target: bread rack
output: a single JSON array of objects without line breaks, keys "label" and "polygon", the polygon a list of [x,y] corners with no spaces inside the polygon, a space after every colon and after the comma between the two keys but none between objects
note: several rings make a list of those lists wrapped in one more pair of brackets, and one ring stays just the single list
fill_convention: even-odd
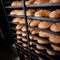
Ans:
[{"label": "bread rack", "polygon": [[[6,33],[10,32],[10,34],[8,34],[5,36],[6,37],[7,35],[10,35],[12,33],[12,35],[14,35],[14,39],[16,39],[16,35],[14,31],[16,31],[16,29],[12,27],[8,26],[8,23],[11,25],[17,25],[18,23],[13,23],[13,22],[9,21],[10,19],[12,19],[13,17],[25,18],[25,24],[20,24],[21,26],[26,26],[27,31],[23,33],[26,33],[27,34],[27,37],[23,37],[21,34],[20,36],[21,36],[24,38],[28,39],[27,43],[24,42],[20,40],[22,43],[24,43],[28,45],[28,47],[27,48],[22,47],[22,45],[16,44],[17,50],[18,51],[18,54],[20,56],[21,60],[25,60],[23,59],[25,54],[27,56],[27,60],[38,60],[37,58],[39,57],[43,58],[43,60],[56,60],[57,59],[57,60],[60,60],[60,52],[58,52],[51,49],[51,47],[49,47],[50,44],[53,44],[58,46],[60,46],[60,44],[58,45],[58,44],[55,44],[50,42],[45,39],[44,39],[40,37],[38,35],[33,35],[28,32],[28,27],[33,28],[38,30],[45,31],[45,32],[48,32],[52,34],[55,34],[60,36],[60,32],[59,33],[56,33],[49,30],[44,30],[44,29],[41,29],[36,27],[29,26],[27,25],[27,17],[28,19],[42,20],[42,21],[45,20],[45,21],[59,22],[60,23],[60,19],[54,19],[52,20],[52,18],[47,18],[47,17],[45,18],[46,17],[38,18],[38,17],[33,17],[33,16],[26,16],[26,8],[30,9],[30,8],[33,8],[34,9],[34,8],[46,8],[46,9],[52,8],[53,9],[53,8],[57,8],[60,9],[60,3],[46,3],[46,4],[36,4],[36,5],[31,4],[31,5],[28,5],[29,6],[25,5],[25,0],[22,0],[23,3],[23,6],[19,6],[19,7],[12,7],[12,6],[8,6],[9,4],[11,4],[12,1],[8,1],[3,3],[3,1],[1,1],[2,4],[5,4],[3,5],[3,9],[5,9],[5,10],[3,10],[4,11],[5,17],[7,17],[4,22],[4,23],[7,22],[6,24],[7,27],[3,28],[7,30],[7,29],[10,29],[11,30],[11,32],[10,31],[6,31]],[[31,40],[31,42],[33,42],[34,44],[41,46],[43,48],[47,50],[49,50],[55,53],[56,55],[55,56],[49,56],[45,51],[40,51],[41,53],[40,55],[36,54],[34,51],[32,52],[30,51],[30,44],[29,43],[30,43],[30,39],[29,39],[29,36],[33,36],[43,40],[44,41],[48,42],[49,43],[48,46],[47,45],[40,45],[40,44],[38,44],[38,43]],[[14,15],[7,14],[7,12],[9,13],[9,12],[11,9],[23,9],[25,14],[24,14],[24,16],[16,16],[16,15],[14,16]],[[36,47],[33,47],[34,50],[37,50]],[[5,31],[4,34],[5,34]],[[8,5],[6,6],[6,5]],[[7,19],[7,18],[9,18]],[[5,5],[5,6],[4,6]],[[3,21],[2,21],[3,22]],[[3,25],[3,24],[2,24]],[[13,31],[13,32],[12,31]],[[8,36],[9,37],[9,36]],[[10,39],[10,38],[9,39]]]}]

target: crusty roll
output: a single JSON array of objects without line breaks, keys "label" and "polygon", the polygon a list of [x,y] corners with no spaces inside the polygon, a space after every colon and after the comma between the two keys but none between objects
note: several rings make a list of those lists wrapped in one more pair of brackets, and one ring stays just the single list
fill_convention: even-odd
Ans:
[{"label": "crusty roll", "polygon": [[44,48],[40,47],[42,46],[36,45],[36,48],[40,50],[44,50]]},{"label": "crusty roll", "polygon": [[39,30],[33,30],[32,29],[31,34],[38,34],[39,32]]},{"label": "crusty roll", "polygon": [[22,39],[22,36],[17,35],[17,39]]},{"label": "crusty roll", "polygon": [[20,29],[25,32],[26,31],[26,27],[25,26]]},{"label": "crusty roll", "polygon": [[39,34],[40,37],[49,37],[50,35],[51,34],[46,32],[40,31]]},{"label": "crusty roll", "polygon": [[36,41],[39,39],[35,37],[34,38],[33,36],[33,40]]},{"label": "crusty roll", "polygon": [[49,38],[49,42],[50,41],[54,43],[60,43],[60,36],[51,34]]},{"label": "crusty roll", "polygon": [[33,45],[33,42],[30,41],[30,45]]},{"label": "crusty roll", "polygon": [[59,2],[60,2],[60,0],[49,0],[50,3]]},{"label": "crusty roll", "polygon": [[19,30],[23,27],[18,24],[16,27],[16,30]]},{"label": "crusty roll", "polygon": [[39,57],[38,60],[45,60],[43,58]]},{"label": "crusty roll", "polygon": [[11,4],[11,6],[21,6],[22,5],[22,1],[13,1]]},{"label": "crusty roll", "polygon": [[28,35],[26,33],[22,33],[22,36],[26,37]]},{"label": "crusty roll", "polygon": [[28,47],[27,44],[23,43],[23,45],[22,43],[23,47]]},{"label": "crusty roll", "polygon": [[28,40],[26,38],[22,38],[22,41],[27,42]]},{"label": "crusty roll", "polygon": [[34,16],[35,10],[31,9],[26,11],[27,16]]},{"label": "crusty roll", "polygon": [[60,32],[60,23],[56,23],[54,24],[50,27],[50,29],[51,31],[56,32]]},{"label": "crusty roll", "polygon": [[14,10],[10,12],[10,15],[18,15],[16,14],[20,11],[18,10]]},{"label": "crusty roll", "polygon": [[51,12],[49,15],[50,18],[60,18],[60,10],[57,9],[57,10]]},{"label": "crusty roll", "polygon": [[22,34],[23,33],[19,30],[16,31],[17,36],[18,34]]},{"label": "crusty roll", "polygon": [[53,45],[50,46],[54,49],[52,50],[59,51],[60,51],[60,47]]},{"label": "crusty roll", "polygon": [[42,40],[43,39],[38,39],[37,42],[41,44],[47,44],[49,43]]},{"label": "crusty roll", "polygon": [[33,20],[30,24],[30,26],[36,26],[41,22],[37,20]]},{"label": "crusty roll", "polygon": [[39,17],[48,17],[50,13],[50,11],[48,10],[38,10],[34,15],[34,16]]},{"label": "crusty roll", "polygon": [[34,4],[39,4],[46,3],[50,0],[35,0]]},{"label": "crusty roll", "polygon": [[14,22],[19,23],[19,21],[23,20],[20,18],[15,18],[11,21]]},{"label": "crusty roll", "polygon": [[30,32],[33,31],[33,28],[28,28],[28,29]]},{"label": "crusty roll", "polygon": [[47,54],[54,56],[55,54],[52,52],[48,50],[46,50]]},{"label": "crusty roll", "polygon": [[46,29],[50,28],[53,23],[51,22],[45,21],[43,21],[38,24],[38,28]]},{"label": "crusty roll", "polygon": [[39,54],[41,53],[37,50],[35,50],[36,55],[37,54]]},{"label": "crusty roll", "polygon": [[29,36],[30,40],[34,39],[33,38],[33,36]]},{"label": "crusty roll", "polygon": [[17,43],[20,43],[18,44],[23,43],[21,41],[17,40]]}]

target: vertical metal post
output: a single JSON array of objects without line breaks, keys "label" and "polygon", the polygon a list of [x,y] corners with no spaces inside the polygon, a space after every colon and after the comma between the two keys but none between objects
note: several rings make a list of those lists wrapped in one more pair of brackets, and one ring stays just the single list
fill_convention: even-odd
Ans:
[{"label": "vertical metal post", "polygon": [[25,23],[27,35],[28,44],[29,54],[29,60],[31,60],[30,49],[30,41],[29,36],[28,25],[26,13],[26,9],[25,0],[22,0],[23,4],[23,8],[24,12]]}]

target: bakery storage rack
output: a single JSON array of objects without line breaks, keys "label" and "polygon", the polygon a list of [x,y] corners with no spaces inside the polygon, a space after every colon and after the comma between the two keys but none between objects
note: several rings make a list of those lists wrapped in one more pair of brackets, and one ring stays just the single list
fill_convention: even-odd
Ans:
[{"label": "bakery storage rack", "polygon": [[[39,31],[43,31],[42,32],[43,35],[43,32],[47,32],[48,33],[52,36],[55,37],[50,39],[55,39],[55,38],[57,35],[60,39],[60,31],[58,32],[51,31],[49,28],[47,29],[38,28],[37,26],[32,26],[28,25],[31,23],[28,24],[28,20],[29,18],[32,22],[34,19],[37,24],[36,20],[37,21],[42,21],[40,22],[44,21],[45,23],[45,21],[55,23],[53,24],[58,23],[60,24],[60,18],[56,18],[42,17],[31,16],[27,16],[26,10],[31,9],[36,9],[34,10],[40,9],[44,9],[52,11],[53,10],[58,9],[59,11],[60,7],[60,2],[52,3],[38,4],[33,4],[27,5],[25,4],[25,0],[20,0],[22,1],[22,5],[20,6],[10,6],[11,4],[14,0],[9,0],[5,1],[1,0],[0,4],[2,4],[3,10],[7,21],[5,21],[3,22],[7,22],[6,26],[7,25],[5,28],[8,29],[10,29],[12,34],[14,38],[12,38],[18,41],[15,43],[17,51],[18,51],[18,55],[20,56],[21,60],[60,60],[60,51],[54,50],[51,46],[51,45],[56,47],[53,47],[57,49],[60,48],[60,43],[55,43],[49,40],[49,38],[39,36],[39,34],[34,34],[30,33],[35,30],[36,30],[35,33],[36,33],[38,29],[38,33]],[[23,10],[24,14],[25,15],[19,15],[19,13],[18,11],[18,15],[13,15],[9,13],[13,10],[17,10],[15,9],[22,10]],[[17,23],[12,21],[13,18],[16,18],[14,17],[22,19],[24,18],[25,22],[24,24]],[[24,28],[23,30],[22,28],[17,30],[16,27],[17,25],[25,27]],[[38,43],[42,41],[47,42],[47,44],[39,44],[41,43]],[[22,33],[17,33],[16,35],[16,31],[20,32],[19,31]],[[31,32],[29,31],[29,27],[32,31]],[[38,41],[36,40],[42,40],[40,41],[36,42]],[[10,26],[8,26],[8,23],[9,23]],[[48,26],[50,24],[49,22]],[[5,31],[8,32],[10,31]],[[58,40],[60,40],[59,38]],[[56,40],[55,42],[57,42]],[[39,49],[40,47],[40,51]],[[25,34],[22,34],[23,33]],[[33,39],[34,38],[36,39]]]}]

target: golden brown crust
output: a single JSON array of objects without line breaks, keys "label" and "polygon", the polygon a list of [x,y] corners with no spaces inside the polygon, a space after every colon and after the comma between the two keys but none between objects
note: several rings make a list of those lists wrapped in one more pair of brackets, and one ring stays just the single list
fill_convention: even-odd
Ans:
[{"label": "golden brown crust", "polygon": [[27,44],[23,43],[23,45],[22,43],[23,47],[27,47]]},{"label": "golden brown crust", "polygon": [[53,24],[50,28],[50,30],[56,32],[60,32],[60,23],[57,23]]},{"label": "golden brown crust", "polygon": [[18,30],[17,29],[16,34],[22,34],[22,32]]},{"label": "golden brown crust", "polygon": [[38,30],[35,30],[31,31],[31,34],[38,34],[40,32]]},{"label": "golden brown crust", "polygon": [[18,34],[17,39],[22,39],[22,36],[19,36]]},{"label": "golden brown crust", "polygon": [[26,33],[22,33],[22,36],[26,37],[28,35]]},{"label": "golden brown crust", "polygon": [[18,24],[16,27],[16,30],[18,30],[22,28],[23,27]]},{"label": "golden brown crust", "polygon": [[50,41],[54,43],[60,43],[60,36],[55,35],[51,34],[49,38],[49,42]]},{"label": "golden brown crust", "polygon": [[60,0],[49,0],[50,3],[59,2],[60,2]]}]

